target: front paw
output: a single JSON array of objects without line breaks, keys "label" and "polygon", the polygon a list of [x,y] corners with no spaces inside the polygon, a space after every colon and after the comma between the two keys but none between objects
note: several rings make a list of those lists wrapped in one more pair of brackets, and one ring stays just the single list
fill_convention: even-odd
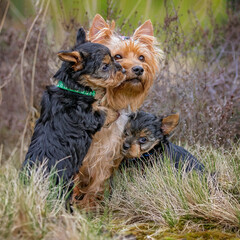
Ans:
[{"label": "front paw", "polygon": [[111,109],[108,109],[106,119],[104,123],[104,126],[102,127],[109,127],[112,123],[116,121],[120,115],[118,111],[115,111]]}]

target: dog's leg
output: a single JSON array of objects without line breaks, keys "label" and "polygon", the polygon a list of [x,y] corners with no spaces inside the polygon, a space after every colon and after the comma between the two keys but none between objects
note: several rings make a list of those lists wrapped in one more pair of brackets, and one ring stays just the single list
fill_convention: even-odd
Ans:
[{"label": "dog's leg", "polygon": [[110,178],[112,175],[114,170],[118,168],[123,158],[122,156],[118,156],[113,162],[115,163],[113,164],[108,164],[104,166],[104,169],[100,169],[102,168],[96,164],[92,173],[92,177],[90,183],[89,181],[89,185],[85,187],[80,189],[80,191],[85,193],[83,199],[79,200],[76,200],[76,205],[81,208],[92,209],[98,207],[100,202],[103,199],[106,182],[106,180]]},{"label": "dog's leg", "polygon": [[113,110],[113,109],[102,106],[101,106],[99,102],[95,102],[92,106],[95,112],[96,111],[102,111],[106,114],[106,118],[104,124],[103,128],[104,127],[109,127],[110,124],[114,122],[118,119],[119,115],[118,111]]}]

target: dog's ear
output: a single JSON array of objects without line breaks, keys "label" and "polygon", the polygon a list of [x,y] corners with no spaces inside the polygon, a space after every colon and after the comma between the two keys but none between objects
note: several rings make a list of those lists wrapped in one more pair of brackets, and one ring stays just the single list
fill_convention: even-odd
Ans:
[{"label": "dog's ear", "polygon": [[72,66],[72,68],[75,70],[73,71],[78,71],[82,69],[83,69],[83,54],[78,52],[79,51],[62,51],[57,54],[60,60],[61,60],[65,62],[69,62],[74,63]]},{"label": "dog's ear", "polygon": [[86,42],[86,34],[83,28],[80,28],[78,31],[76,40],[76,44],[78,45]]},{"label": "dog's ear", "polygon": [[113,19],[110,26],[111,31],[112,29],[112,32],[115,28],[115,21]]},{"label": "dog's ear", "polygon": [[92,25],[89,31],[89,37],[90,39],[94,37],[98,34],[101,29],[105,28],[109,28],[109,26],[106,22],[101,15],[97,14],[96,14],[93,20]]},{"label": "dog's ear", "polygon": [[113,20],[110,27],[108,23],[106,23],[106,22],[101,15],[97,14],[96,14],[93,20],[92,25],[89,31],[89,40],[95,42],[100,42],[104,40],[105,39],[109,39],[112,34],[112,30],[113,30],[115,26],[115,22]]},{"label": "dog's ear", "polygon": [[141,25],[141,26],[136,29],[133,35],[133,39],[136,40],[138,40],[143,43],[148,44],[152,44],[153,42],[153,27],[151,21],[152,20],[148,20]]},{"label": "dog's ear", "polygon": [[173,114],[166,117],[162,119],[161,124],[161,128],[163,132],[164,135],[170,135],[172,132],[177,126],[179,122],[179,113],[175,113],[177,114]]},{"label": "dog's ear", "polygon": [[62,51],[57,54],[60,60],[67,62],[70,62],[77,63],[82,61],[82,58],[79,52],[77,51]]}]

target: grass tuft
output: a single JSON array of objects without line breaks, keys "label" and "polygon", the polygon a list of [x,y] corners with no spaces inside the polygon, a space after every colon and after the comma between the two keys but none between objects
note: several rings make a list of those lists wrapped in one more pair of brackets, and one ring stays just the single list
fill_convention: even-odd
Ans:
[{"label": "grass tuft", "polygon": [[206,148],[198,146],[192,147],[184,146],[205,164],[207,170],[202,174],[194,172],[186,173],[176,171],[166,158],[162,164],[154,164],[153,167],[149,167],[143,172],[139,169],[123,169],[114,176],[113,183],[113,191],[111,195],[106,192],[101,211],[94,213],[87,213],[75,208],[73,214],[65,210],[65,201],[67,196],[61,193],[62,185],[54,186],[54,176],[57,172],[53,172],[46,177],[46,164],[31,170],[30,178],[26,178],[27,172],[20,174],[13,160],[6,162],[0,166],[0,239],[85,239],[121,239],[125,236],[140,239],[151,237],[159,239],[182,239],[178,236],[189,239],[238,239],[240,224],[240,190],[238,177],[240,172],[240,150],[237,145],[230,151],[221,149],[216,150],[210,147]]},{"label": "grass tuft", "polygon": [[239,169],[239,156],[240,152],[238,148],[234,148],[231,152],[221,149],[216,151],[212,148],[208,148],[204,150],[201,147],[202,154],[197,148],[193,152],[206,166],[206,171],[202,174],[194,172],[186,173],[176,171],[169,162],[164,161],[164,164],[156,163],[151,169],[147,169],[142,175],[136,168],[128,170],[124,169],[115,177],[113,194],[109,204],[112,210],[116,211],[116,215],[122,218],[127,218],[129,223],[135,223],[152,222],[159,225],[170,228],[174,228],[180,225],[188,225],[188,230],[191,229],[190,225],[192,224],[194,230],[196,224],[202,226],[207,229],[210,225],[213,229],[220,226],[224,229],[234,230],[239,228],[239,195],[238,180],[239,172],[235,169]]}]

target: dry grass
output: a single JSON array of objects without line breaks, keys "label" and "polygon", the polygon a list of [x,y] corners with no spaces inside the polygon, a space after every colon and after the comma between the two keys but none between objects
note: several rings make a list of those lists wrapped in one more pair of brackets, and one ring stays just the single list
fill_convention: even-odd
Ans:
[{"label": "dry grass", "polygon": [[[211,19],[211,29],[202,29],[197,20],[190,15],[192,26],[192,34],[184,33],[178,18],[178,11],[166,8],[167,16],[163,23],[156,23],[154,27],[157,37],[161,38],[166,60],[153,88],[144,104],[143,109],[158,114],[167,114],[178,111],[182,115],[179,129],[175,135],[176,140],[186,141],[190,144],[200,143],[204,145],[223,146],[229,147],[233,141],[239,140],[240,96],[239,73],[240,65],[239,58],[240,22],[239,15],[229,12],[228,22],[220,26],[216,24],[211,14],[206,17]],[[2,120],[0,124],[0,144],[4,144],[4,156],[9,157],[14,147],[21,144],[22,159],[26,150],[25,143],[31,136],[35,120],[38,116],[41,96],[45,86],[50,84],[50,80],[57,68],[56,51],[71,46],[75,35],[75,30],[81,25],[73,21],[69,34],[62,46],[57,49],[47,30],[46,13],[48,8],[49,0],[41,1],[35,17],[26,22],[27,30],[17,29],[6,23],[6,28],[2,28],[2,37],[0,43],[0,53],[3,59],[0,68],[0,97],[1,107],[0,116]],[[111,18],[118,18],[117,13],[110,9]],[[133,26],[129,25],[129,32],[134,31]]]},{"label": "dry grass", "polygon": [[[31,135],[35,121],[39,114],[39,104],[43,91],[57,69],[56,51],[72,45],[72,41],[79,23],[72,21],[70,28],[66,23],[62,23],[68,37],[61,48],[57,50],[47,31],[47,23],[45,17],[49,0],[39,1],[37,15],[25,22],[26,30],[17,29],[4,17],[0,24],[1,35],[0,46],[1,63],[0,68],[0,180],[0,239],[123,239],[124,235],[133,234],[140,239],[238,239],[240,216],[240,189],[239,176],[240,172],[239,127],[240,109],[239,60],[240,20],[239,15],[229,11],[227,22],[220,26],[216,24],[213,17],[209,14],[212,23],[211,30],[202,28],[195,17],[191,16],[192,34],[184,34],[176,9],[167,9],[168,13],[163,23],[156,23],[154,27],[156,35],[161,38],[166,57],[166,61],[148,98],[144,104],[143,109],[158,114],[168,114],[172,112],[181,111],[181,123],[174,137],[175,141],[189,142],[188,150],[204,162],[208,171],[203,176],[193,173],[188,175],[177,173],[168,164],[147,169],[145,175],[141,175],[138,170],[125,171],[115,177],[115,186],[111,200],[106,196],[106,200],[100,213],[90,215],[76,210],[73,215],[64,210],[64,198],[56,200],[60,189],[51,185],[51,178],[44,178],[42,171],[35,171],[28,185],[24,185],[19,178],[19,169]],[[110,4],[108,10],[108,18],[118,19],[117,13]],[[132,34],[133,27],[129,25],[128,31]],[[215,173],[215,178],[209,173]]]},{"label": "dry grass", "polygon": [[148,167],[143,175],[136,169],[125,170],[115,178],[115,188],[111,199],[108,204],[115,217],[126,220],[125,224],[125,228],[131,228],[134,224],[137,226],[145,225],[152,222],[152,226],[160,226],[160,229],[177,229],[184,232],[197,231],[218,228],[233,231],[238,233],[240,224],[239,179],[240,149],[236,146],[231,152],[222,149],[216,150],[209,148],[199,148],[191,151],[205,163],[207,171],[202,175],[195,172],[189,173],[178,173],[166,160],[164,164],[156,164],[150,170]]},{"label": "dry grass", "polygon": [[231,239],[237,239],[240,227],[240,186],[239,182],[240,162],[240,150],[236,145],[231,152],[223,149],[215,150],[211,148],[203,148],[198,145],[194,148],[186,147],[205,164],[208,171],[202,175],[193,172],[188,174],[174,171],[167,160],[161,165],[155,165],[151,168],[147,168],[144,175],[135,168],[122,171],[115,176],[113,193],[111,199],[106,192],[105,201],[100,212],[88,214],[76,209],[72,215],[65,210],[64,196],[60,199],[56,199],[62,188],[52,185],[52,177],[44,177],[44,164],[39,170],[34,170],[31,179],[27,184],[23,184],[22,178],[19,177],[19,171],[14,161],[7,162],[0,167],[0,239],[121,239],[125,236],[131,234],[143,240],[147,235],[161,239],[170,235],[174,239],[178,239],[176,234],[186,235],[190,232],[199,237],[204,234],[209,234],[209,238],[203,239],[224,239],[225,234]]},{"label": "dry grass", "polygon": [[9,162],[0,168],[0,189],[1,193],[0,200],[0,238],[3,239],[59,239],[108,239],[109,233],[104,233],[103,231],[104,227],[101,221],[105,218],[92,218],[83,213],[81,214],[77,211],[72,215],[65,210],[65,195],[59,199],[57,197],[61,190],[61,186],[55,186],[51,184],[53,181],[52,176],[44,177],[45,168],[44,165],[37,169],[33,170],[30,180],[25,184],[24,175],[19,176],[19,170],[14,167],[13,162]]},{"label": "dry grass", "polygon": [[153,169],[148,169],[144,175],[140,175],[138,170],[134,169],[131,177],[125,172],[116,179],[117,184],[116,189],[113,193],[113,197],[109,204],[114,210],[118,210],[118,215],[129,219],[129,222],[147,222],[152,221],[163,226],[172,227],[177,226],[181,221],[181,224],[197,220],[199,225],[221,226],[226,229],[228,228],[233,229],[239,227],[239,211],[240,207],[237,194],[239,182],[236,172],[237,166],[239,167],[239,149],[235,149],[232,153],[218,151],[211,149],[206,149],[201,153],[195,150],[195,155],[200,157],[206,165],[206,169],[211,170],[203,175],[194,172],[189,174],[176,172],[169,163],[158,165],[154,165]]}]

